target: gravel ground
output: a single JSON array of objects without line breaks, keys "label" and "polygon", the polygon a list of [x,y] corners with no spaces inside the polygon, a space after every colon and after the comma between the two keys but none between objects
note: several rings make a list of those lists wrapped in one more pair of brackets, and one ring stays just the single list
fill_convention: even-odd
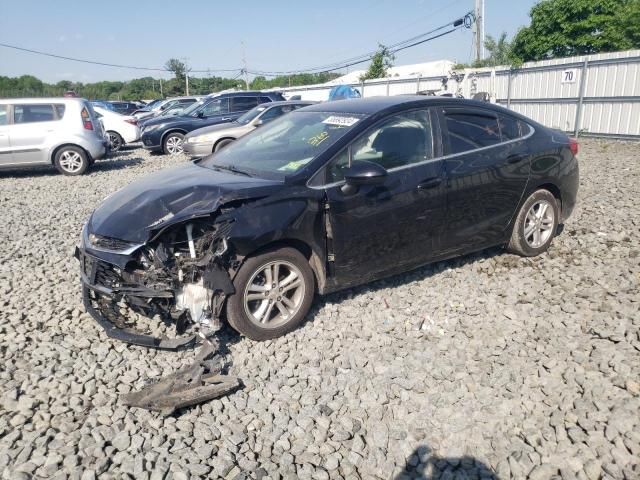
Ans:
[{"label": "gravel ground", "polygon": [[109,340],[81,305],[77,262],[71,256],[85,218],[106,195],[147,173],[185,161],[133,149],[97,164],[90,175],[71,179],[52,172],[0,172],[0,380],[0,471],[3,479],[52,478],[134,478],[138,479],[237,478],[427,478],[640,479],[640,161],[637,144],[585,141],[581,142],[581,190],[576,211],[547,254],[529,260],[490,250],[316,300],[307,322],[298,331],[276,340],[257,344],[225,330],[234,372],[246,382],[242,391],[169,416],[123,407],[116,397],[189,363],[195,352],[170,353],[130,346]]}]

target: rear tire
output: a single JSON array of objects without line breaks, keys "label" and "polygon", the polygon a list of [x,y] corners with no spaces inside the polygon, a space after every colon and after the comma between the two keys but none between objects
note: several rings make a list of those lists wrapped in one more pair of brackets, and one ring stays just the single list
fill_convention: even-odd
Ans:
[{"label": "rear tire", "polygon": [[314,275],[307,260],[298,250],[286,246],[269,250],[245,260],[233,281],[236,292],[227,299],[226,308],[226,317],[230,325],[241,334],[253,340],[261,341],[279,337],[295,329],[302,321],[308,312],[313,300],[315,289]]},{"label": "rear tire", "polygon": [[108,131],[107,133],[109,137],[110,145],[110,149],[112,152],[116,152],[120,150],[124,145],[125,143],[121,135],[114,131]]},{"label": "rear tire", "polygon": [[516,218],[511,237],[507,249],[511,252],[523,256],[529,257],[538,255],[546,251],[549,247],[557,231],[559,215],[558,202],[552,193],[543,188],[532,193],[522,206]]},{"label": "rear tire", "polygon": [[227,145],[233,142],[234,140],[235,139],[225,138],[227,139],[223,139],[217,142],[214,148],[213,152],[217,152]]},{"label": "rear tire", "polygon": [[58,171],[64,175],[73,176],[83,175],[89,167],[89,162],[87,154],[82,148],[74,146],[62,146],[56,153],[54,159],[54,164]]},{"label": "rear tire", "polygon": [[172,132],[166,136],[163,142],[163,151],[165,154],[174,155],[181,154],[183,151],[184,134],[177,132]]}]

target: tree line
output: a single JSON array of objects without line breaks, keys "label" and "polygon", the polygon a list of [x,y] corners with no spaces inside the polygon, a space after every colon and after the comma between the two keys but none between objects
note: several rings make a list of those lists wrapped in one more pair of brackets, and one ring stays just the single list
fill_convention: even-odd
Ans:
[{"label": "tree line", "polygon": [[[104,81],[92,83],[85,83],[63,80],[56,83],[46,83],[31,75],[25,75],[18,77],[12,77],[0,76],[0,97],[28,97],[61,96],[67,91],[74,91],[83,98],[99,100],[147,100],[172,96],[185,95],[186,89],[185,75],[183,74],[169,80],[161,80],[157,78],[149,77],[138,78],[126,81]],[[299,74],[268,79],[262,76],[257,76],[250,83],[249,88],[259,90],[268,88],[306,85],[326,82],[341,75],[332,73],[320,73],[318,74]],[[246,89],[245,80],[212,76],[208,77],[189,77],[189,95],[205,95],[227,89]]]}]

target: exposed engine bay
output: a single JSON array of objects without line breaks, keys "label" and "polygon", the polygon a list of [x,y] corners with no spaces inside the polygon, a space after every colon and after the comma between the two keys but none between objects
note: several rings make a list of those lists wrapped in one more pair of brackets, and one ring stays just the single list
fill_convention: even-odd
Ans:
[{"label": "exposed engine bay", "polygon": [[[231,279],[241,261],[230,251],[227,239],[234,220],[211,222],[211,216],[172,226],[161,232],[148,243],[135,249],[122,267],[91,256],[84,249],[75,251],[80,262],[83,281],[83,298],[86,309],[98,322],[110,337],[130,343],[154,348],[174,350],[202,343],[202,347],[194,363],[150,386],[122,397],[125,404],[169,413],[178,408],[221,396],[237,388],[240,382],[236,377],[220,375],[225,363],[219,358],[212,358],[217,350],[217,340],[211,338],[221,327],[220,315],[226,297],[235,291]],[[125,242],[95,235],[86,235],[85,241],[98,250],[114,252],[117,247],[126,250]],[[165,334],[156,337],[152,332],[160,330],[164,327]],[[147,332],[141,329],[147,323]]]},{"label": "exposed engine bay", "polygon": [[[224,221],[211,224],[210,217],[173,226],[162,232],[152,241],[136,250],[122,268],[93,257],[83,252],[79,253],[85,287],[85,304],[89,302],[88,311],[104,326],[107,321],[114,326],[106,326],[108,335],[131,343],[166,349],[174,349],[187,344],[194,344],[196,333],[201,332],[206,336],[216,332],[222,326],[219,318],[226,296],[234,292],[230,276],[239,265],[239,261],[231,256],[226,239],[233,221]],[[176,337],[153,338],[148,332],[137,331],[140,321],[129,318],[132,312],[150,318],[159,317],[165,325],[174,324]],[[103,248],[111,240],[93,235],[88,239],[96,248]],[[181,340],[176,338],[190,331],[192,336]]]}]

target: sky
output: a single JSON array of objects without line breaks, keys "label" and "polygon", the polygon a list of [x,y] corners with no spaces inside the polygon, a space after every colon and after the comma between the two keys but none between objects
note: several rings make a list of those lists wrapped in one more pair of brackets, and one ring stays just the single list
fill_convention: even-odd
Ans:
[{"label": "sky", "polygon": [[[242,67],[243,42],[248,70],[281,71],[298,70],[336,62],[374,50],[379,43],[388,44],[406,39],[448,23],[474,8],[475,0],[324,0],[320,1],[248,0],[241,2],[194,0],[171,1],[163,0],[111,0],[107,2],[54,0],[0,0],[0,42],[65,56],[119,64],[161,68],[169,58],[185,58],[192,69],[210,70],[212,75],[235,77],[235,73],[213,72],[217,69],[238,69]],[[63,79],[85,83],[106,80],[125,80],[149,75],[170,79],[171,74],[164,72],[148,72],[86,64],[44,57],[0,47],[0,76],[33,75],[52,84]],[[467,63],[471,58],[472,33],[466,29],[398,53],[394,63],[399,65],[445,59]],[[495,37],[505,30],[510,38],[520,27],[529,23],[528,13],[535,0],[485,0],[485,32]],[[366,64],[351,69],[366,68]]]}]

